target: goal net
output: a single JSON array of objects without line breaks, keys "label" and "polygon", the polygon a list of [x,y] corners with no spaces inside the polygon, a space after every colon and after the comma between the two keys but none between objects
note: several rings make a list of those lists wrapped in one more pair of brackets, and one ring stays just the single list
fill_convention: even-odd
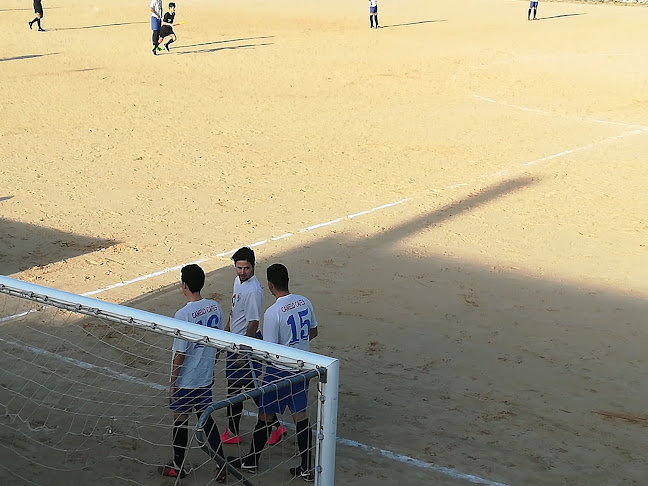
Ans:
[{"label": "goal net", "polygon": [[[211,416],[221,434],[228,426],[227,403],[244,402],[240,431],[242,443],[224,444],[224,456],[243,456],[248,453],[257,419],[255,400],[269,390],[260,383],[236,397],[227,397],[224,356],[227,351],[242,354],[253,368],[262,370],[269,365],[291,368],[290,379],[283,377],[271,386],[281,388],[297,381],[309,381],[308,406],[315,485],[334,485],[336,427],[339,362],[334,359],[194,324],[147,312],[0,276],[0,483],[16,485],[90,484],[103,485],[215,484],[223,460],[206,442],[203,428],[207,415]],[[213,390],[214,403],[203,415],[191,417],[183,478],[162,478],[158,471],[173,458],[173,419],[169,404],[169,381],[172,339],[176,337],[217,348],[221,353],[216,363]],[[278,419],[285,432],[277,444],[265,446],[256,474],[227,465],[229,472],[226,484],[270,485],[303,484],[302,478],[294,477],[288,470],[301,464],[295,428],[287,412]]]}]

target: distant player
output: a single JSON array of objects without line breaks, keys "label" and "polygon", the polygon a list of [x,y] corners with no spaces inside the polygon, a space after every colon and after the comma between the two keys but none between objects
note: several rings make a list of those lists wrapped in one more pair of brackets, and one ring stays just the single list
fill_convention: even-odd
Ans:
[{"label": "distant player", "polygon": [[[528,11],[528,20],[537,20],[536,14],[537,14],[538,1],[530,1],[530,5]],[[531,18],[531,14],[533,11],[533,18]]]},{"label": "distant player", "polygon": [[32,29],[33,23],[37,23],[38,27],[38,31],[45,31],[41,26],[41,20],[44,15],[44,12],[41,0],[34,0],[33,5],[36,16],[33,20],[29,21],[29,28]]},{"label": "distant player", "polygon": [[[158,467],[161,475],[174,478],[183,477],[187,474],[183,468],[188,442],[188,422],[192,410],[200,417],[202,413],[212,402],[212,392],[214,368],[217,351],[214,347],[175,338],[172,345],[173,355],[170,382],[170,408],[173,412],[174,421],[173,428],[173,444],[174,458],[168,465]],[[181,285],[183,294],[187,300],[187,304],[175,313],[175,318],[211,328],[223,329],[223,318],[221,309],[216,301],[202,298],[201,293],[205,280],[205,274],[201,267],[194,263],[181,268]],[[223,458],[223,452],[218,429],[210,415],[204,428],[210,448]],[[225,482],[227,478],[226,467],[221,467],[216,477],[216,482]]]},{"label": "distant player", "polygon": [[[168,6],[170,10],[164,14],[160,31],[160,43],[164,45],[164,46],[168,53],[170,49],[169,46],[170,44],[176,41],[176,36],[173,30],[173,25],[175,17],[175,11],[176,7],[175,3],[171,2]],[[164,44],[164,39],[168,37],[171,38]]]},{"label": "distant player", "polygon": [[162,50],[159,48],[160,38],[161,21],[163,13],[162,0],[151,0],[150,5],[151,17],[152,39],[153,47],[152,54],[157,55],[158,50]]},{"label": "distant player", "polygon": [[369,0],[370,23],[371,28],[379,28],[378,17],[378,0]]},{"label": "distant player", "polygon": [[[228,461],[234,466],[255,473],[258,469],[259,458],[268,438],[271,425],[276,419],[276,414],[282,413],[288,406],[296,426],[297,440],[301,463],[298,467],[291,468],[290,472],[293,477],[299,477],[309,482],[315,480],[311,462],[312,450],[312,436],[307,414],[308,382],[298,382],[290,387],[268,392],[260,397],[258,420],[254,431],[253,440],[248,455],[241,458],[229,457]],[[317,324],[312,305],[306,297],[289,293],[289,278],[287,268],[281,264],[274,264],[267,268],[268,288],[276,299],[275,303],[267,309],[264,315],[264,341],[270,342],[309,351],[309,341],[315,338],[318,333]],[[263,381],[264,385],[294,376],[296,371],[277,365],[268,364],[266,369]]]}]

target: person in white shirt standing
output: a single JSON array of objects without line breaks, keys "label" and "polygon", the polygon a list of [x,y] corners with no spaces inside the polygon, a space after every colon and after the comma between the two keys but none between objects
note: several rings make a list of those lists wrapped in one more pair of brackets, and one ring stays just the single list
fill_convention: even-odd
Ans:
[{"label": "person in white shirt standing", "polygon": [[[379,28],[378,17],[378,1],[376,0],[369,0],[370,22],[371,29],[372,28]],[[375,27],[374,25],[375,22]]]},{"label": "person in white shirt standing", "polygon": [[[298,467],[291,468],[290,472],[293,477],[300,477],[308,482],[314,481],[314,472],[312,468],[312,436],[308,417],[306,412],[308,399],[308,381],[294,383],[292,386],[266,392],[259,398],[259,413],[249,454],[241,458],[229,457],[228,461],[235,467],[251,472],[257,472],[260,455],[268,439],[271,426],[276,420],[276,414],[282,413],[286,407],[291,411],[296,428],[297,440],[301,463]],[[274,264],[267,268],[268,288],[276,299],[275,303],[267,309],[264,315],[264,341],[270,342],[309,351],[309,342],[318,335],[317,323],[311,302],[304,296],[290,293],[288,270],[283,264]],[[265,385],[295,376],[295,370],[278,365],[267,364],[262,385]]]},{"label": "person in white shirt standing", "polygon": [[[217,348],[175,337],[172,348],[173,352],[172,368],[170,380],[170,408],[173,412],[174,421],[173,430],[173,442],[174,460],[168,464],[159,468],[159,472],[164,476],[178,478],[186,475],[183,465],[188,443],[188,423],[191,411],[195,411],[199,418],[206,408],[212,404],[212,391],[215,361],[218,353]],[[205,274],[201,267],[194,263],[181,268],[181,285],[183,294],[187,300],[187,304],[175,313],[175,318],[211,328],[223,329],[223,321],[222,310],[216,301],[202,298],[201,291],[205,282]],[[222,458],[223,452],[218,429],[210,415],[204,428],[210,448]],[[217,474],[216,482],[225,482],[227,477],[224,465]]]},{"label": "person in white shirt standing", "polygon": [[[259,325],[263,302],[263,289],[254,273],[256,261],[254,251],[248,247],[242,247],[233,254],[232,258],[237,276],[234,282],[232,298],[232,304],[229,321],[224,330],[241,335],[262,339],[259,329]],[[226,377],[228,384],[228,397],[236,396],[246,389],[255,387],[256,378],[261,376],[261,364],[257,362],[251,364],[245,355],[228,352],[226,363]],[[228,444],[241,444],[240,429],[240,424],[243,408],[243,402],[233,405],[228,405],[229,429],[225,430],[221,437],[222,442]]]},{"label": "person in white shirt standing", "polygon": [[163,12],[162,0],[151,0],[150,5],[151,17],[152,39],[153,47],[152,54],[157,55],[159,48],[160,35],[161,23]]}]

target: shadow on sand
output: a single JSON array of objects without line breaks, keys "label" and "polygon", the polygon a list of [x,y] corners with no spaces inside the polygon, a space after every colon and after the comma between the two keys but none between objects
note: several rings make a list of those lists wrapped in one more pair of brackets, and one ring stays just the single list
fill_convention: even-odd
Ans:
[{"label": "shadow on sand", "polygon": [[571,14],[564,14],[546,17],[537,17],[536,21],[537,20],[546,20],[559,18],[584,15],[587,13],[573,13]]},{"label": "shadow on sand", "polygon": [[[115,245],[116,241],[100,238],[94,238],[12,220],[0,218],[0,275],[10,275],[37,266],[41,266],[75,257]],[[0,200],[4,201],[12,198],[14,196],[5,196]]]},{"label": "shadow on sand", "polygon": [[149,24],[145,21],[139,21],[137,22],[128,22],[105,24],[99,25],[85,26],[75,27],[53,28],[47,30],[54,31],[60,31],[77,30],[90,29],[112,27],[125,26],[129,25],[144,24]]},{"label": "shadow on sand", "polygon": [[245,48],[253,48],[263,46],[268,46],[274,43],[260,43],[258,44],[250,44],[231,46],[218,47],[210,49],[200,49],[196,50],[186,51],[177,52],[177,54],[183,54],[204,53],[211,53],[220,51],[225,50],[233,50]]},{"label": "shadow on sand", "polygon": [[396,24],[384,25],[380,27],[383,28],[388,28],[401,27],[417,25],[421,24],[434,23],[443,22],[447,22],[447,20],[426,20],[424,21],[419,21],[406,23]]},{"label": "shadow on sand", "polygon": [[10,61],[21,60],[36,58],[41,57],[61,54],[57,52],[55,53],[40,54],[26,55],[18,56],[7,58],[0,58],[0,62]]}]

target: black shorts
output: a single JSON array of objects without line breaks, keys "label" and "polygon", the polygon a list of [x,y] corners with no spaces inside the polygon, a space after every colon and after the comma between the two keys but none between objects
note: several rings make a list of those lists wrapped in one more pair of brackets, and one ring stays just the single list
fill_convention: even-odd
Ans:
[{"label": "black shorts", "polygon": [[163,25],[160,30],[160,36],[162,37],[166,37],[170,35],[174,34],[173,28],[171,26]]},{"label": "black shorts", "polygon": [[43,8],[42,5],[41,0],[34,0],[33,4],[35,13],[42,15],[41,16],[41,18],[44,14]]}]

